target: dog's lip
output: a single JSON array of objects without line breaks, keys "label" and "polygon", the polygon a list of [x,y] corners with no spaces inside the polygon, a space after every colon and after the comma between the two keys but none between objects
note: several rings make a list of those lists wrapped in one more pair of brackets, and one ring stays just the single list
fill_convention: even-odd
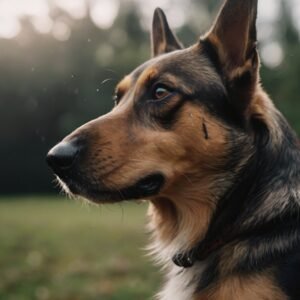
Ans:
[{"label": "dog's lip", "polygon": [[133,200],[144,199],[158,194],[162,188],[165,182],[165,177],[161,172],[156,172],[148,175],[140,179],[134,184],[130,186],[124,188],[118,189],[109,189],[103,186],[96,186],[92,185],[87,182],[83,182],[79,179],[75,180],[67,175],[64,179],[59,176],[61,181],[65,184],[70,192],[75,195],[82,196],[92,201],[97,203],[106,202],[117,202],[127,200]]}]

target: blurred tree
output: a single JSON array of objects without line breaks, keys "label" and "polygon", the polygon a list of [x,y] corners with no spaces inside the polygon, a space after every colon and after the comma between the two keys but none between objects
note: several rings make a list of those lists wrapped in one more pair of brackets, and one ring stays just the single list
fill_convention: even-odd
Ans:
[{"label": "blurred tree", "polygon": [[280,44],[284,52],[284,59],[281,65],[274,69],[270,69],[265,66],[262,69],[262,80],[267,90],[276,103],[289,120],[295,129],[300,133],[300,121],[299,117],[300,111],[300,102],[299,98],[300,88],[299,82],[300,62],[300,48],[299,33],[292,21],[291,9],[289,5],[290,3],[284,0],[281,0],[281,16],[277,23],[276,29],[277,31],[276,37]]}]

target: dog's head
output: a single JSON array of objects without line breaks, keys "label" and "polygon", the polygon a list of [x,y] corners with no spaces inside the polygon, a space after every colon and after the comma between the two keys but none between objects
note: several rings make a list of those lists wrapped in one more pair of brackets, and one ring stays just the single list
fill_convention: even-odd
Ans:
[{"label": "dog's head", "polygon": [[115,106],[111,112],[78,128],[50,151],[47,158],[50,165],[67,191],[83,196],[96,202],[103,202],[167,196],[171,193],[179,193],[187,188],[193,189],[193,183],[211,184],[213,178],[220,178],[229,170],[233,170],[246,155],[245,148],[249,148],[253,135],[252,119],[261,117],[260,111],[256,110],[259,62],[256,47],[256,22],[257,0],[228,0],[223,7],[212,29],[194,45],[188,48],[183,47],[170,29],[163,11],[158,8],[154,14],[152,36],[152,58],[129,74],[117,85],[115,95]]}]

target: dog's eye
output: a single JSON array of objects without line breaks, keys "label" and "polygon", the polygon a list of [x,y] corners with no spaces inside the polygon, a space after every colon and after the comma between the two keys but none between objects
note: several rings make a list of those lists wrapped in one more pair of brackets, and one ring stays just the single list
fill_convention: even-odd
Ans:
[{"label": "dog's eye", "polygon": [[160,84],[159,84],[155,86],[153,92],[153,99],[158,100],[164,99],[165,98],[171,94],[172,93],[170,89],[164,85]]}]

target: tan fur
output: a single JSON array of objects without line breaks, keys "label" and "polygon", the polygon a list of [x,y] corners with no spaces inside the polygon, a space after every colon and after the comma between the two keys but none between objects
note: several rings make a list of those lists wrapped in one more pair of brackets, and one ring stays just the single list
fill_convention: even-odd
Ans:
[{"label": "tan fur", "polygon": [[266,272],[260,275],[244,276],[238,276],[227,278],[219,283],[214,287],[210,290],[204,294],[199,295],[194,298],[194,300],[286,300],[288,299],[280,289],[276,285],[274,280],[271,275]]},{"label": "tan fur", "polygon": [[158,73],[158,71],[156,67],[152,66],[148,68],[146,68],[139,77],[137,82],[136,84],[137,88],[141,88],[145,86],[147,83],[148,82],[155,77]]},{"label": "tan fur", "polygon": [[126,93],[130,87],[130,86],[132,82],[131,78],[128,74],[127,76],[125,76],[117,86],[116,89],[116,91],[120,92],[122,95]]},{"label": "tan fur", "polygon": [[221,275],[222,276],[226,276],[226,275],[231,273],[239,262],[245,258],[249,251],[249,247],[248,243],[244,242],[239,242],[236,244],[228,244],[222,251],[220,260],[219,269],[218,269]]},{"label": "tan fur", "polygon": [[281,144],[282,140],[282,132],[279,128],[278,119],[275,106],[264,90],[258,84],[256,92],[250,104],[249,110],[254,117],[260,119],[266,124],[270,131],[272,138],[273,143],[274,141],[274,146]]},{"label": "tan fur", "polygon": [[245,60],[244,64],[229,71],[227,75],[228,80],[230,81],[236,78],[240,77],[247,72],[252,72],[253,68],[253,63],[250,59],[246,61]]},{"label": "tan fur", "polygon": [[167,48],[167,44],[165,39],[163,39],[159,45],[157,51],[157,53],[165,53],[165,52]]}]

